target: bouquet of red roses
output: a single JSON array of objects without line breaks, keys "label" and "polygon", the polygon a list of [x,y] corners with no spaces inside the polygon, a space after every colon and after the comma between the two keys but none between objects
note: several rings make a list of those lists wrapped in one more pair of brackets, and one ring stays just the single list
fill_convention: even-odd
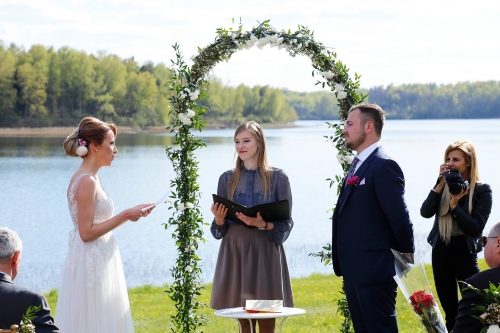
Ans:
[{"label": "bouquet of red roses", "polygon": [[439,308],[430,290],[423,263],[420,257],[414,258],[414,254],[405,254],[392,250],[395,257],[395,264],[396,274],[394,277],[399,287],[407,299],[423,325],[429,333],[448,333],[445,325]]},{"label": "bouquet of red roses", "polygon": [[444,331],[439,329],[441,327],[435,327],[437,322],[439,324],[440,314],[439,309],[432,295],[433,294],[426,294],[425,290],[418,290],[413,293],[409,298],[411,304],[415,313],[419,316],[421,321],[428,331],[429,332],[446,332],[446,328],[443,327]]}]

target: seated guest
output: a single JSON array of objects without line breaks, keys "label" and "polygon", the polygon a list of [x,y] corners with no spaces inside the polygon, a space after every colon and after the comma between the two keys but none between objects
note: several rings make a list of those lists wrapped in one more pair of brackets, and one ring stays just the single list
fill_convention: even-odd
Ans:
[{"label": "seated guest", "polygon": [[49,306],[45,297],[37,293],[21,287],[14,285],[12,281],[16,276],[20,268],[22,245],[21,241],[16,232],[4,227],[0,227],[0,324],[0,328],[10,328],[10,326],[15,324],[19,325],[27,309],[31,306],[41,306],[41,308],[35,315],[37,316],[32,320],[36,333],[59,333],[59,329],[54,325],[54,321],[51,316]]},{"label": "seated guest", "polygon": [[[488,236],[483,236],[482,239],[484,250],[484,254],[485,260],[490,269],[480,272],[467,279],[466,283],[471,285],[479,290],[488,289],[491,282],[496,286],[500,284],[500,222],[497,222],[491,229]],[[474,310],[471,309],[477,305],[485,305],[485,300],[483,296],[471,289],[467,289],[463,291],[462,298],[459,305],[458,314],[452,333],[472,333],[480,332],[483,325],[479,320],[470,315],[482,316],[482,311]]]}]

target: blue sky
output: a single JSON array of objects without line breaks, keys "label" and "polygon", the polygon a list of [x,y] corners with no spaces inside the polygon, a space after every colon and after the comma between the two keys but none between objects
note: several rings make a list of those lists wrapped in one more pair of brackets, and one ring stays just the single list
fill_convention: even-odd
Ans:
[{"label": "blue sky", "polygon": [[[454,83],[462,81],[500,80],[500,2],[496,0],[456,1],[440,0],[362,0],[340,1],[336,0],[266,1],[182,0],[177,1],[165,0],[0,0],[0,39],[6,44],[15,43],[28,48],[34,44],[58,47],[67,46],[90,53],[104,50],[124,58],[134,56],[140,63],[149,60],[168,64],[173,56],[171,45],[178,42],[187,60],[195,53],[197,48],[207,45],[215,38],[215,28],[232,26],[231,18],[241,19],[246,31],[267,18],[275,29],[295,30],[298,24],[305,25],[315,31],[316,40],[335,49],[339,57],[352,71],[362,74],[362,87],[381,85],[411,83]],[[249,85],[264,84],[301,91],[317,90],[312,77],[310,61],[305,57],[291,58],[284,51],[266,47],[263,51],[256,48],[237,52],[229,62],[217,65],[213,73],[231,85],[244,84]]]}]

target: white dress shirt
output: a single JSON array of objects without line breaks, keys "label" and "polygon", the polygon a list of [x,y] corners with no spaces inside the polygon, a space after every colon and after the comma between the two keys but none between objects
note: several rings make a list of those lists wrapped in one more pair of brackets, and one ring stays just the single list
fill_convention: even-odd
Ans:
[{"label": "white dress shirt", "polygon": [[380,141],[377,141],[365,149],[359,154],[358,154],[354,157],[358,158],[359,161],[356,166],[355,169],[354,173],[358,170],[361,165],[368,157],[372,152],[380,146]]}]

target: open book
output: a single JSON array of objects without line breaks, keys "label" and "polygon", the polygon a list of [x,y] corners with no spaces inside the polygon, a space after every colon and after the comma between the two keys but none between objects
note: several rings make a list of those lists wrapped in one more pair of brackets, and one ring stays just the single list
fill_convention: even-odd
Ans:
[{"label": "open book", "polygon": [[228,210],[226,218],[238,224],[244,225],[249,228],[256,228],[252,226],[249,226],[235,216],[237,211],[251,217],[256,217],[259,211],[263,220],[267,222],[277,222],[290,219],[290,215],[289,204],[288,200],[284,200],[248,207],[244,206],[222,197],[213,194],[213,199],[214,203],[221,203],[225,205]]},{"label": "open book", "polygon": [[278,313],[283,312],[283,300],[246,300],[246,305],[244,310],[248,312],[261,313]]}]

